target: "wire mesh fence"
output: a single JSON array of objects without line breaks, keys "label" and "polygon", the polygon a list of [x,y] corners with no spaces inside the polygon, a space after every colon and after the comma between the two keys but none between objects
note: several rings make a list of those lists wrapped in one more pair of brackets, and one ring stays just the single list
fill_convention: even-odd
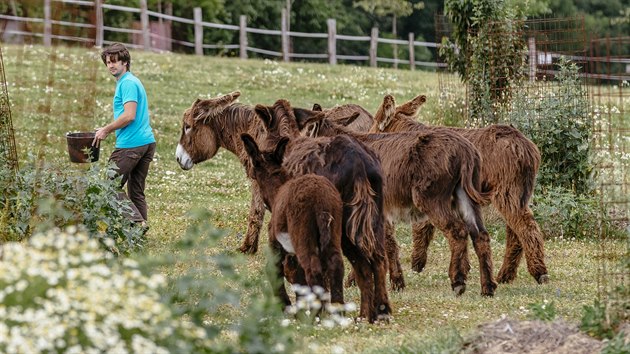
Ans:
[{"label": "wire mesh fence", "polygon": [[[630,37],[618,38],[588,39],[583,17],[569,18],[551,18],[488,24],[477,30],[468,33],[483,45],[482,57],[475,57],[474,45],[466,55],[469,59],[468,72],[457,74],[448,68],[438,70],[440,87],[441,124],[456,124],[474,127],[497,123],[513,124],[525,132],[549,138],[556,131],[565,131],[568,139],[560,146],[538,144],[543,154],[543,170],[545,155],[555,155],[558,160],[571,160],[573,154],[587,154],[591,175],[574,179],[568,187],[577,193],[589,192],[595,195],[604,211],[598,223],[598,230],[589,230],[597,236],[601,246],[599,282],[600,297],[621,286],[628,288],[628,254],[627,241],[624,260],[619,261],[618,243],[608,242],[619,237],[628,240],[630,219],[630,133]],[[445,16],[438,15],[435,22],[438,41],[453,31]],[[574,172],[568,163],[553,174],[551,184],[556,183]],[[569,149],[573,137],[586,136],[587,143]],[[509,57],[509,48],[515,48],[516,56]],[[439,57],[438,62],[445,64],[447,59]],[[506,45],[505,41],[513,41],[512,47]]]},{"label": "wire mesh fence", "polygon": [[0,162],[6,167],[5,171],[9,172],[6,176],[2,176],[2,182],[7,183],[11,176],[10,172],[16,171],[18,167],[18,163],[11,112],[6,80],[6,79],[2,49],[0,46]]}]

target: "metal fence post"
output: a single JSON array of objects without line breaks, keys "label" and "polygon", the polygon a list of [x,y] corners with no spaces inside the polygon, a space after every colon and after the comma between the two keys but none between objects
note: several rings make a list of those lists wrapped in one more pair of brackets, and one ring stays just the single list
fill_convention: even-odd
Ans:
[{"label": "metal fence post", "polygon": [[239,28],[239,50],[240,58],[243,59],[247,59],[247,53],[248,41],[246,27],[247,29],[247,16],[245,15],[241,15],[240,17]]},{"label": "metal fence post", "polygon": [[281,23],[281,33],[282,47],[282,51],[283,61],[288,62],[289,60],[289,37],[287,29],[287,11],[284,7],[282,10]]},{"label": "metal fence post", "polygon": [[414,46],[415,37],[413,32],[412,32],[410,33],[409,34],[409,58],[410,70],[415,70],[415,44]]},{"label": "metal fence post", "polygon": [[328,35],[328,50],[329,64],[333,65],[337,65],[336,50],[336,19],[327,19]]},{"label": "metal fence post", "polygon": [[203,55],[203,36],[202,13],[202,9],[199,7],[195,7],[193,12],[194,18],[194,27],[195,49],[195,55]]},{"label": "metal fence post", "polygon": [[104,27],[103,17],[102,0],[95,0],[94,6],[95,6],[96,23],[95,44],[96,47],[103,47],[104,31],[103,25]]},{"label": "metal fence post", "polygon": [[529,81],[535,81],[536,77],[537,67],[537,63],[538,57],[537,59],[536,41],[535,37],[530,37],[528,40],[528,45],[529,67]]},{"label": "metal fence post", "polygon": [[148,9],[146,0],[140,0],[140,12],[142,31],[143,40],[143,44],[144,50],[150,50],[151,46],[150,39],[150,33],[149,24]]},{"label": "metal fence post", "polygon": [[43,42],[45,46],[51,46],[52,42],[52,33],[51,10],[51,0],[44,0],[44,23]]},{"label": "metal fence post", "polygon": [[376,67],[377,65],[377,55],[378,39],[379,31],[377,27],[373,27],[371,31],[370,48],[369,47],[370,66],[372,67]]}]

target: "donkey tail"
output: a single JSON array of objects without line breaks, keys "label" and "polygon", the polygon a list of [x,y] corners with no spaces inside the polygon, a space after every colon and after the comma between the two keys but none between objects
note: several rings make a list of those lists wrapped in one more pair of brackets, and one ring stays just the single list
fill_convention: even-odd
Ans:
[{"label": "donkey tail", "polygon": [[467,158],[463,159],[461,167],[461,184],[467,195],[476,203],[482,205],[486,205],[490,203],[492,194],[492,191],[482,191],[480,171],[481,167],[481,159],[478,151],[474,148],[470,149],[466,149],[468,154]]},{"label": "donkey tail", "polygon": [[373,229],[373,221],[378,219],[378,215],[379,209],[375,200],[376,193],[372,188],[367,180],[362,181],[356,180],[354,186],[354,191],[353,198],[349,204],[351,211],[350,215],[346,223],[346,233],[348,237],[363,253],[366,257],[370,257],[376,252],[376,236]]},{"label": "donkey tail", "polygon": [[328,212],[322,212],[317,215],[317,220],[316,220],[319,233],[319,237],[320,249],[322,250],[328,247],[331,242],[332,238],[332,230],[334,219],[333,215]]}]

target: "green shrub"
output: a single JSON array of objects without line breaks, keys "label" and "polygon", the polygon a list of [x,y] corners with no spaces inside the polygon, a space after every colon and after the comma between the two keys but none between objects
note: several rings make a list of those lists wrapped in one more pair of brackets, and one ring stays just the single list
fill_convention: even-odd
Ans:
[{"label": "green shrub", "polygon": [[627,339],[624,333],[619,332],[611,340],[607,341],[604,347],[599,354],[630,354],[630,339]]},{"label": "green shrub", "polygon": [[528,309],[530,310],[529,317],[531,319],[545,321],[552,321],[557,317],[557,312],[554,301],[549,302],[546,300],[544,300],[543,303],[534,303],[528,304]]},{"label": "green shrub", "polygon": [[519,93],[515,95],[508,113],[508,121],[512,123],[536,144],[540,150],[542,159],[537,181],[540,188],[544,192],[546,188],[555,187],[562,187],[572,191],[577,194],[589,194],[592,190],[591,174],[593,170],[589,155],[590,151],[589,143],[592,132],[592,126],[587,118],[588,102],[585,90],[580,84],[579,69],[577,65],[561,57],[557,79],[559,84],[536,90],[521,86]]},{"label": "green shrub", "polygon": [[[254,275],[253,279],[248,278],[252,274],[242,274],[236,269],[245,267],[243,255],[220,253],[209,256],[206,251],[215,248],[226,233],[210,224],[211,217],[206,209],[195,209],[188,214],[190,223],[185,235],[174,243],[175,253],[169,252],[158,258],[147,256],[143,258],[143,267],[147,269],[164,269],[171,272],[176,269],[185,269],[184,273],[171,275],[169,285],[163,290],[163,300],[170,305],[176,315],[189,318],[194,325],[203,327],[212,343],[212,353],[228,353],[241,352],[252,353],[293,352],[298,347],[299,342],[290,326],[283,325],[285,318],[280,305],[272,292],[275,274],[266,277],[262,274]],[[226,319],[225,311],[231,309],[241,315]],[[267,257],[267,273],[271,272],[273,257]]]},{"label": "green shrub", "polygon": [[547,238],[564,238],[568,239],[573,238],[581,239],[588,238],[597,238],[601,225],[606,222],[606,214],[600,207],[599,201],[594,197],[586,195],[577,195],[573,192],[563,187],[555,187],[551,186],[544,191],[538,191],[533,198],[533,210],[535,217],[541,228],[541,230]]},{"label": "green shrub", "polygon": [[111,254],[102,250],[97,241],[71,227],[63,232],[56,230],[36,234],[26,243],[9,242],[2,246],[0,261],[0,338],[0,352],[45,353],[51,352],[80,353],[90,352],[181,353],[199,352],[210,345],[205,330],[193,323],[175,317],[167,305],[160,301],[160,289],[165,285],[165,279],[158,275],[146,276],[140,271],[136,262],[125,258],[112,258]]},{"label": "green shrub", "polygon": [[133,225],[124,215],[131,211],[130,201],[115,197],[119,191],[119,179],[113,180],[106,175],[114,172],[110,168],[103,172],[95,163],[87,171],[78,168],[62,169],[53,165],[43,164],[38,167],[30,165],[22,168],[16,175],[13,183],[7,186],[0,210],[0,220],[3,226],[0,230],[0,242],[25,240],[38,231],[46,230],[53,227],[63,228],[70,225],[84,225],[90,235],[102,241],[109,239],[113,240],[109,249],[115,253],[126,253],[142,248],[142,233],[140,228]]}]

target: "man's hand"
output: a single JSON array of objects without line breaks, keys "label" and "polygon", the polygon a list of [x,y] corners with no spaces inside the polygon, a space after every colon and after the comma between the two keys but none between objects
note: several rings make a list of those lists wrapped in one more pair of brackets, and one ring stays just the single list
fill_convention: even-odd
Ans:
[{"label": "man's hand", "polygon": [[109,134],[108,128],[107,130],[106,127],[100,127],[102,128],[97,128],[96,131],[95,136],[92,143],[92,146],[99,148],[100,146],[100,141],[105,139]]}]

